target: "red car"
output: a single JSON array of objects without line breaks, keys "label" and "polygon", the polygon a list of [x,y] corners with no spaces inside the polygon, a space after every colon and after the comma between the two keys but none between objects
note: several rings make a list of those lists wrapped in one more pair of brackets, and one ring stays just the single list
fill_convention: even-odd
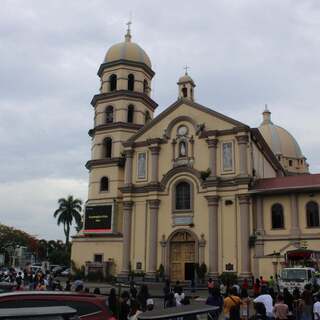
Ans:
[{"label": "red car", "polygon": [[0,294],[0,308],[17,308],[40,307],[63,306],[69,306],[77,310],[79,318],[83,320],[106,320],[111,317],[106,304],[106,297],[99,295],[79,293],[55,291],[18,291],[14,292]]}]

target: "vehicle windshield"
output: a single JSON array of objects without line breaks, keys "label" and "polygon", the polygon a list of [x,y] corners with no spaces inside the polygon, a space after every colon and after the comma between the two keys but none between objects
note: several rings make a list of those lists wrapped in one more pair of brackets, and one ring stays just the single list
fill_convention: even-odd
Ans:
[{"label": "vehicle windshield", "polygon": [[308,280],[307,270],[299,269],[283,269],[281,273],[281,279],[284,281],[293,281],[302,282],[306,280]]}]

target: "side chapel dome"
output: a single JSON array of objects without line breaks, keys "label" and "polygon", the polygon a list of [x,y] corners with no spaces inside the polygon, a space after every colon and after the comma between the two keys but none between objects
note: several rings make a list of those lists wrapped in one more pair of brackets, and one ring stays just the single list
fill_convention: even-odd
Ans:
[{"label": "side chapel dome", "polygon": [[308,171],[308,166],[305,161],[306,159],[302,153],[301,149],[295,138],[285,129],[281,127],[274,124],[271,120],[271,114],[266,105],[266,107],[263,113],[263,121],[258,129],[271,149],[285,169],[291,172],[303,173]]}]

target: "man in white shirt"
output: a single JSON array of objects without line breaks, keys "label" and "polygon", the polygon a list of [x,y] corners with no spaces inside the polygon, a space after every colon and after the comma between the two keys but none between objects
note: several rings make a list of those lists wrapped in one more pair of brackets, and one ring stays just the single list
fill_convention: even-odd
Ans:
[{"label": "man in white shirt", "polygon": [[274,318],[273,317],[273,302],[272,298],[270,294],[268,294],[268,290],[264,287],[262,287],[261,294],[256,298],[255,298],[253,302],[256,303],[258,302],[263,303],[266,309],[266,315],[268,319]]},{"label": "man in white shirt", "polygon": [[319,320],[320,318],[320,294],[317,295],[317,300],[314,304],[313,306],[314,320]]}]

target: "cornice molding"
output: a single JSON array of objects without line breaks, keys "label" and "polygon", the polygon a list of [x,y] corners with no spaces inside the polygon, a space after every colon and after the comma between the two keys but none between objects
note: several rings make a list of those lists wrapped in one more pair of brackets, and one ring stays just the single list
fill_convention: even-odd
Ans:
[{"label": "cornice molding", "polygon": [[97,103],[101,101],[106,100],[117,98],[117,99],[138,100],[143,100],[148,108],[153,112],[157,108],[158,104],[146,94],[139,92],[132,91],[126,90],[119,90],[111,92],[97,94],[92,98],[91,102],[91,106],[96,107]]},{"label": "cornice molding", "polygon": [[119,60],[110,62],[102,63],[99,68],[97,74],[100,78],[101,77],[103,72],[105,69],[120,65],[125,65],[134,67],[141,68],[146,72],[152,77],[156,74],[155,73],[150,67],[143,63],[139,62],[138,62],[122,59]]},{"label": "cornice molding", "polygon": [[88,161],[85,166],[88,170],[91,170],[92,167],[104,165],[112,165],[122,167],[124,164],[125,159],[121,157],[116,157],[112,158],[108,158],[91,160]]}]

